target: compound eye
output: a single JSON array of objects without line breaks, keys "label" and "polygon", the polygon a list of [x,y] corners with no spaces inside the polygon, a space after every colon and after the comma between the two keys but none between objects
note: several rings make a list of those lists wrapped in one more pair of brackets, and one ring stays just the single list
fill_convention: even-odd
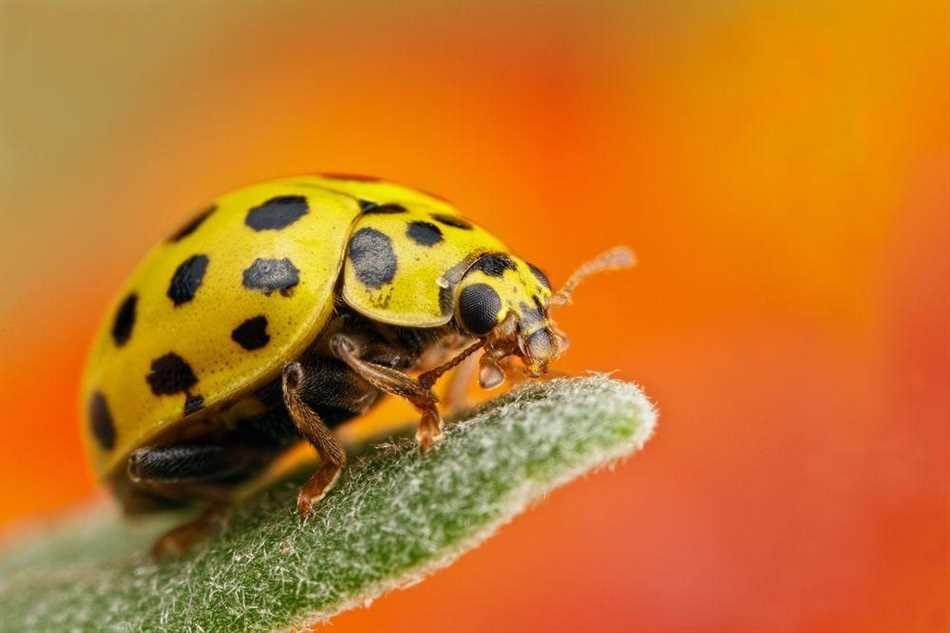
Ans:
[{"label": "compound eye", "polygon": [[459,295],[458,304],[458,316],[465,329],[477,336],[483,336],[489,333],[497,324],[502,305],[498,293],[488,285],[481,282],[465,287]]}]

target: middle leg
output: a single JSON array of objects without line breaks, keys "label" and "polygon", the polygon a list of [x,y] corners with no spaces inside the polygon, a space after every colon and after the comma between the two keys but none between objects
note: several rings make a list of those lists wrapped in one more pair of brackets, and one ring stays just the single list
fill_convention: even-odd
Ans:
[{"label": "middle leg", "polygon": [[301,434],[313,445],[320,459],[320,464],[317,470],[303,486],[299,492],[297,505],[300,516],[304,518],[309,514],[314,504],[324,497],[336,481],[345,462],[345,451],[340,442],[319,416],[303,399],[306,386],[307,375],[303,365],[298,362],[292,362],[284,368],[282,375],[283,399],[289,415]]}]

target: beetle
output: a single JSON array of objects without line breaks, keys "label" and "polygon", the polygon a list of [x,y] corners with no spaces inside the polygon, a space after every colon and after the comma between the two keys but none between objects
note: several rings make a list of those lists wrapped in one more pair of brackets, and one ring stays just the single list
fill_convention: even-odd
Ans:
[{"label": "beetle", "polygon": [[416,437],[423,452],[440,439],[443,423],[433,385],[442,374],[456,368],[445,400],[457,401],[474,369],[475,351],[482,351],[478,365],[479,383],[487,389],[501,384],[518,358],[525,374],[540,378],[568,344],[551,319],[548,308],[568,303],[576,283],[593,272],[632,265],[633,252],[620,246],[585,264],[555,293],[543,271],[509,252],[498,238],[464,217],[446,200],[402,185],[363,176],[325,174],[280,179],[247,186],[222,195],[148,253],[116,297],[93,342],[80,388],[85,443],[97,476],[106,483],[128,515],[196,501],[207,502],[203,514],[158,539],[155,555],[182,552],[220,518],[238,486],[258,478],[269,464],[302,439],[313,445],[320,464],[298,493],[297,510],[305,518],[335,482],[347,457],[333,429],[372,408],[386,393],[407,399],[421,414]]}]

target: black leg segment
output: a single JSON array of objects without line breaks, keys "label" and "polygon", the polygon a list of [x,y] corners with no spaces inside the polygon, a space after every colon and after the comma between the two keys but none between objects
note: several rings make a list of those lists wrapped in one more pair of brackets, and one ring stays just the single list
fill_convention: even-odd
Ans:
[{"label": "black leg segment", "polygon": [[163,447],[146,447],[135,450],[128,459],[128,473],[131,481],[189,482],[220,481],[246,474],[261,462],[261,451],[251,447],[216,444],[179,444]]}]

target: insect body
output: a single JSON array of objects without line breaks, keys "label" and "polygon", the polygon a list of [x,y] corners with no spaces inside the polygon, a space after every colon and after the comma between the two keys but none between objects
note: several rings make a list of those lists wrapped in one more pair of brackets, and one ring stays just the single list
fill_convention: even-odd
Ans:
[{"label": "insect body", "polygon": [[483,347],[479,380],[487,388],[501,383],[512,358],[520,358],[527,374],[539,377],[567,344],[548,316],[549,307],[567,302],[573,285],[591,271],[630,265],[632,253],[616,248],[583,268],[556,294],[542,271],[510,253],[496,237],[464,218],[447,201],[409,188],[365,177],[323,175],[291,178],[252,185],[221,196],[149,253],[122,289],[95,339],[83,379],[81,396],[86,443],[97,474],[109,484],[127,513],[146,511],[185,501],[207,500],[209,509],[193,523],[173,530],[156,544],[160,551],[182,549],[219,513],[237,485],[251,480],[292,444],[305,438],[321,457],[319,469],[300,491],[297,508],[305,516],[335,481],[346,457],[332,429],[371,408],[386,393],[406,398],[422,413],[417,438],[424,450],[441,436],[442,421],[432,387],[438,377]]}]

